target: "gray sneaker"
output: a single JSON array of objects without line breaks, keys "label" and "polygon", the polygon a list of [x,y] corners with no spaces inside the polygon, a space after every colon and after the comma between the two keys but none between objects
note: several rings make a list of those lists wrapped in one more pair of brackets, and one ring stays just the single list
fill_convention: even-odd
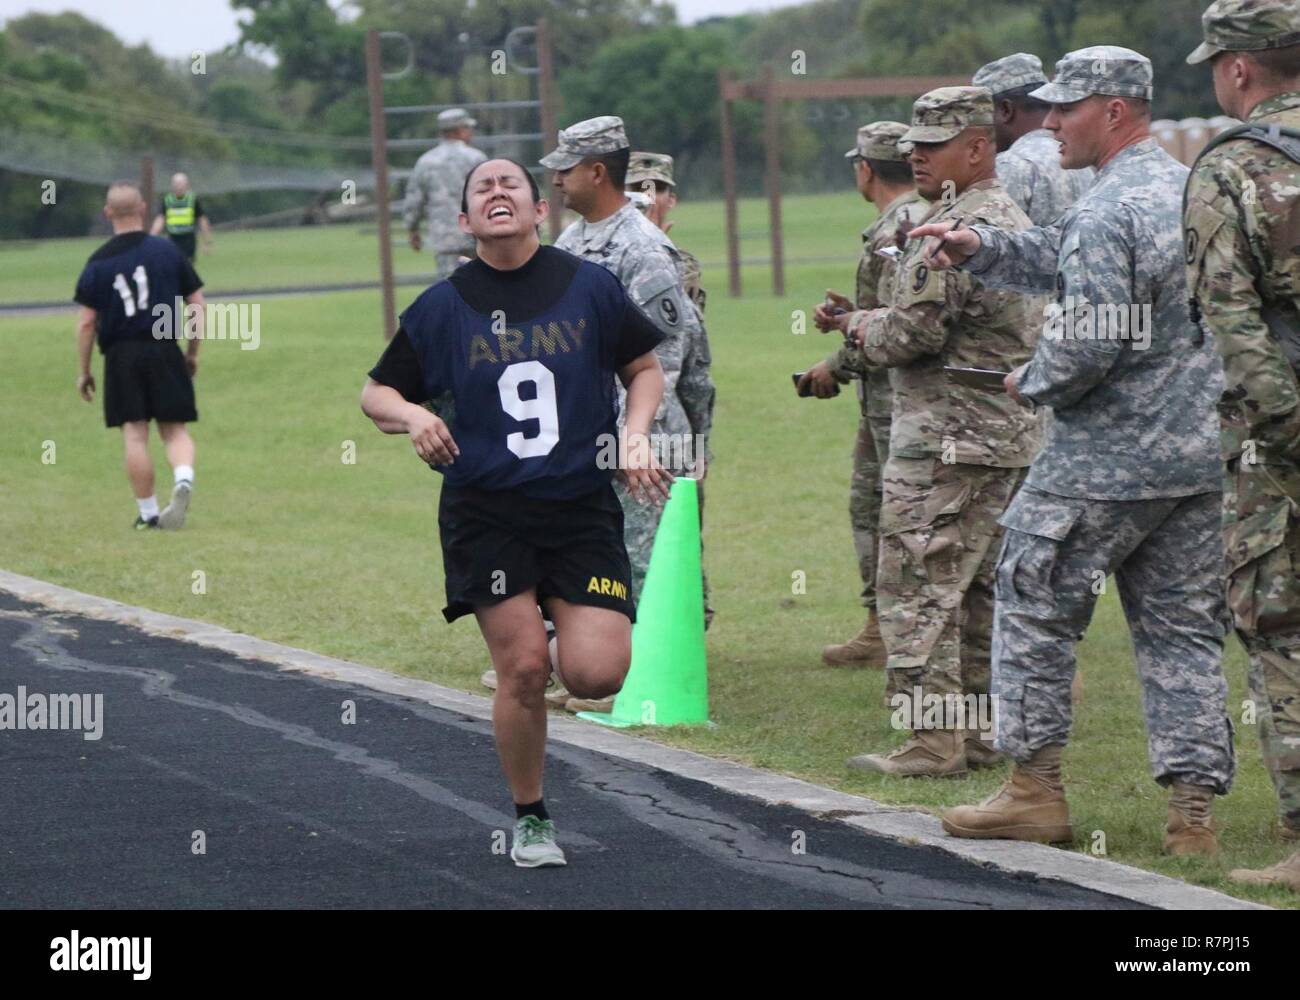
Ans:
[{"label": "gray sneaker", "polygon": [[556,832],[553,820],[541,820],[534,816],[525,816],[518,820],[513,829],[513,840],[510,855],[516,866],[528,868],[568,865],[565,855],[556,842]]},{"label": "gray sneaker", "polygon": [[192,484],[186,480],[177,483],[174,487],[170,503],[163,509],[158,518],[158,526],[165,530],[176,530],[183,527],[192,492]]}]

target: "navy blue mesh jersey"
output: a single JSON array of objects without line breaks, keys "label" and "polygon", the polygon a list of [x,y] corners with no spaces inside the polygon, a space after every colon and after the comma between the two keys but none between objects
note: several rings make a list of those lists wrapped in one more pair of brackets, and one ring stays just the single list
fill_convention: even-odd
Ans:
[{"label": "navy blue mesh jersey", "polygon": [[460,451],[454,464],[437,467],[448,485],[489,490],[516,490],[532,498],[563,499],[585,495],[608,483],[615,469],[598,467],[597,457],[603,443],[616,441],[615,371],[653,349],[664,336],[628,297],[620,282],[604,268],[544,245],[520,268],[503,272],[475,259],[423,292],[401,316],[399,330],[369,377],[396,389],[410,402],[425,403],[451,395],[455,414],[447,422]]},{"label": "navy blue mesh jersey", "polygon": [[[154,327],[162,318],[159,305],[174,311],[177,298],[183,299],[203,286],[192,265],[170,240],[136,231],[113,236],[90,257],[77,282],[73,300],[98,312],[98,342],[102,352],[116,342],[129,339],[154,339]],[[180,313],[173,313],[165,326],[158,329],[168,331],[168,337],[179,337],[183,327]]]}]

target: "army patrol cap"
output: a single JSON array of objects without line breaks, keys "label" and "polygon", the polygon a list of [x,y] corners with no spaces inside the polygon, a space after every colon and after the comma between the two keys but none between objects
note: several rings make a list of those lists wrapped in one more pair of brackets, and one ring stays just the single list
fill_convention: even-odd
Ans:
[{"label": "army patrol cap", "polygon": [[667,154],[639,151],[633,151],[630,156],[629,168],[625,180],[625,187],[640,186],[647,181],[660,181],[675,189],[676,185],[673,178],[673,157]]},{"label": "army patrol cap", "polygon": [[1153,72],[1150,60],[1136,51],[1119,46],[1101,45],[1083,48],[1066,54],[1056,65],[1056,76],[1051,82],[1031,92],[1029,96],[1050,104],[1070,104],[1094,95],[1125,97],[1151,100],[1153,93]]},{"label": "army patrol cap", "polygon": [[1026,86],[1042,86],[1048,82],[1039,57],[1033,54],[1021,52],[1000,58],[981,67],[975,74],[972,81],[973,85],[988,89],[994,96]]},{"label": "army patrol cap", "polygon": [[1190,65],[1204,62],[1225,51],[1256,51],[1300,44],[1300,7],[1292,0],[1215,0],[1202,15],[1204,41],[1185,59]]},{"label": "army patrol cap", "polygon": [[940,143],[949,141],[968,127],[993,125],[993,95],[984,87],[964,86],[938,88],[921,96],[914,102],[911,126],[904,132],[899,141],[909,143]]},{"label": "army patrol cap", "polygon": [[908,131],[908,126],[900,122],[886,120],[871,123],[860,127],[857,131],[856,147],[844,153],[846,160],[857,157],[876,160],[906,162],[911,148],[909,143],[903,143],[900,150],[900,141],[904,133]]},{"label": "army patrol cap", "polygon": [[622,119],[617,116],[601,116],[579,122],[559,132],[557,148],[540,160],[541,165],[551,170],[568,170],[587,157],[598,156],[628,148],[629,144]]},{"label": "army patrol cap", "polygon": [[440,112],[437,117],[437,126],[440,131],[446,131],[460,127],[473,127],[477,125],[477,121],[463,108],[451,108]]}]

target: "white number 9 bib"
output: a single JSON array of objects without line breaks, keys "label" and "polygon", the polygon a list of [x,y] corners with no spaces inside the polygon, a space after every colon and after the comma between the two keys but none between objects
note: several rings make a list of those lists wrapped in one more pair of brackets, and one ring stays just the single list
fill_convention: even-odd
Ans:
[{"label": "white number 9 bib", "polygon": [[[533,437],[527,437],[521,432],[513,432],[507,436],[506,447],[520,458],[540,457],[549,453],[559,441],[558,415],[553,374],[539,360],[509,364],[497,382],[503,410],[518,421],[536,419],[539,423],[539,433]],[[525,400],[519,395],[519,385],[530,381],[536,385],[536,398]]]}]

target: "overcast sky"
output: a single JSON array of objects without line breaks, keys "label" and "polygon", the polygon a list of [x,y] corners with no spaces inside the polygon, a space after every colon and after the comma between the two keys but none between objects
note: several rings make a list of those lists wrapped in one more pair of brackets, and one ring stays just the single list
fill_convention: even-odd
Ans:
[{"label": "overcast sky", "polygon": [[[226,0],[186,0],[181,10],[174,1],[158,0],[0,0],[0,21],[34,11],[53,13],[69,10],[78,11],[108,27],[130,45],[146,41],[159,55],[175,58],[187,57],[197,48],[208,51],[221,48],[237,39],[239,33],[235,14]],[[686,24],[713,15],[728,15],[792,5],[799,0],[675,0],[679,20]]]}]

